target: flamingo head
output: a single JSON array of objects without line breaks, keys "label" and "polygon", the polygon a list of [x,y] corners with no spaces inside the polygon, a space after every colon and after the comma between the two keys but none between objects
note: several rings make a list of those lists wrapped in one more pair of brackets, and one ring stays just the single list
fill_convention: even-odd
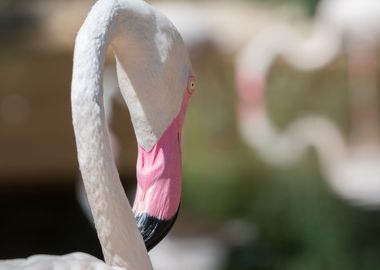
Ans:
[{"label": "flamingo head", "polygon": [[138,144],[138,153],[136,170],[137,178],[137,189],[133,209],[138,227],[142,235],[148,250],[152,248],[165,237],[175,222],[179,209],[181,199],[181,176],[182,172],[181,151],[181,132],[187,106],[190,97],[195,88],[195,80],[187,50],[182,39],[172,23],[158,12],[148,14],[145,10],[137,16],[130,14],[126,18],[132,20],[140,19],[142,23],[126,24],[119,28],[120,36],[124,36],[129,38],[115,38],[111,43],[116,56],[118,78],[120,89],[128,107]]},{"label": "flamingo head", "polygon": [[149,251],[152,248],[164,238],[175,222],[178,214],[181,199],[181,174],[182,170],[181,159],[181,132],[187,106],[190,97],[194,89],[194,77],[190,76],[184,95],[179,112],[162,134],[155,144],[148,150],[141,145],[138,146],[137,170],[137,178],[138,182],[136,195],[133,208],[135,215],[138,227],[143,237],[146,246]]}]

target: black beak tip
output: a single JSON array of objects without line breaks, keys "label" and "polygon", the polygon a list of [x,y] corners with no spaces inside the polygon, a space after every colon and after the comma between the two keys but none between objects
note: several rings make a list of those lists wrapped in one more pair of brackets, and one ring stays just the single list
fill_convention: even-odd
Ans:
[{"label": "black beak tip", "polygon": [[139,230],[143,238],[146,247],[148,251],[154,247],[168,234],[175,222],[178,215],[178,210],[173,217],[168,220],[162,220],[144,213],[142,214],[137,214],[135,217],[137,224]]}]

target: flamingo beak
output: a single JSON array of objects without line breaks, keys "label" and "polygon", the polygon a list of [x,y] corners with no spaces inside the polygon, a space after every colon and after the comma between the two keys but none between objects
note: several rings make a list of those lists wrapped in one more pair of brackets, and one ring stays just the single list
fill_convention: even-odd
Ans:
[{"label": "flamingo beak", "polygon": [[181,108],[179,113],[162,135],[156,144],[148,151],[139,145],[137,163],[137,178],[138,182],[136,195],[133,208],[138,227],[143,237],[147,250],[151,249],[161,241],[168,233],[174,224],[176,220],[179,210],[181,197],[182,175],[181,146],[181,132],[188,101],[192,92],[186,91]]},{"label": "flamingo beak", "polygon": [[178,209],[174,216],[168,220],[156,218],[145,213],[136,215],[135,217],[137,224],[139,230],[143,238],[146,247],[148,251],[155,247],[169,232],[174,224],[178,216],[179,208]]}]

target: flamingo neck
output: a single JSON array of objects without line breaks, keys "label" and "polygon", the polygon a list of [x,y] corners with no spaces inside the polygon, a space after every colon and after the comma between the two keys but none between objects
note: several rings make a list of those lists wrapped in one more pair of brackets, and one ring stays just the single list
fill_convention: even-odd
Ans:
[{"label": "flamingo neck", "polygon": [[78,153],[78,160],[98,235],[106,263],[112,266],[119,266],[129,270],[151,270],[152,266],[143,241],[135,222],[134,216],[120,181],[113,157],[105,121],[105,116],[103,104],[103,92],[102,85],[103,69],[107,47],[115,35],[116,17],[119,13],[118,1],[100,0],[94,5],[77,36],[74,58],[74,63],[72,85],[72,106],[73,122]]},{"label": "flamingo neck", "polygon": [[341,49],[341,40],[339,36],[339,33],[321,21],[316,21],[313,26],[312,31],[309,36],[305,36],[300,33],[300,30],[289,27],[282,35],[287,37],[282,53],[287,62],[293,66],[304,71],[311,71],[322,68],[327,65],[337,56]]},{"label": "flamingo neck", "polygon": [[374,56],[376,52],[374,48],[368,44],[365,46],[351,49],[349,53],[349,86],[350,90],[349,95],[349,100],[351,112],[351,126],[350,139],[353,144],[367,144],[371,143],[378,144],[379,142],[380,129],[378,111],[379,106],[376,79],[378,68]]},{"label": "flamingo neck", "polygon": [[138,145],[150,152],[181,109],[181,103],[191,71],[191,66],[186,49],[181,38],[173,25],[163,16],[142,0],[98,0],[91,10],[77,37],[74,58],[72,89],[72,106],[73,122],[78,152],[78,159],[90,205],[106,262],[111,265],[119,266],[132,270],[146,270],[152,268],[144,243],[136,225],[129,203],[121,185],[111,149],[103,105],[103,69],[107,47],[111,44],[116,57],[118,78],[120,89],[127,104],[135,131]]},{"label": "flamingo neck", "polygon": [[238,72],[236,76],[236,83],[237,87],[236,88],[238,92],[240,104],[251,108],[255,108],[260,107],[260,108],[265,107],[265,98],[266,78],[266,74],[261,74],[257,72]]},{"label": "flamingo neck", "polygon": [[323,117],[317,116],[308,116],[300,119],[295,122],[292,127],[294,133],[296,133],[298,138],[297,141],[302,142],[306,145],[310,145],[316,149],[321,165],[325,171],[332,171],[347,158],[348,152],[347,144],[343,135],[337,127],[329,120]]}]

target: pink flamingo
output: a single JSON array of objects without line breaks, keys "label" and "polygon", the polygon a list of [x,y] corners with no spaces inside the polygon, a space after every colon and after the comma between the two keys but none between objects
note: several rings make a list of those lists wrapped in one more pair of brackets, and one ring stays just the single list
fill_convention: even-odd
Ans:
[{"label": "pink flamingo", "polygon": [[[378,130],[376,93],[374,88],[376,65],[373,61],[368,61],[371,50],[363,50],[363,48],[373,49],[378,32],[374,25],[380,25],[380,17],[373,14],[380,14],[380,2],[373,0],[357,1],[330,0],[322,2],[317,14],[314,30],[310,38],[303,38],[294,27],[281,25],[267,30],[259,37],[252,40],[242,51],[237,58],[237,81],[239,92],[239,119],[241,132],[245,140],[269,162],[279,165],[288,165],[297,161],[309,145],[315,147],[319,156],[322,170],[334,191],[354,204],[369,207],[378,207],[380,203],[380,145],[378,141]],[[295,67],[306,70],[321,68],[332,60],[342,49],[346,45],[350,66],[351,124],[352,129],[348,141],[330,120],[317,116],[307,116],[295,121],[283,132],[278,132],[268,116],[265,101],[266,76],[275,57],[280,55]],[[367,25],[364,31],[359,33],[357,27],[358,22],[362,26]],[[358,73],[364,65],[367,72]],[[357,96],[366,96],[364,101]]]},{"label": "pink flamingo", "polygon": [[[188,102],[195,85],[190,61],[184,44],[178,32],[166,17],[142,0],[99,0],[92,8],[78,34],[75,47],[71,98],[73,120],[79,163],[86,191],[102,248],[105,262],[84,253],[74,253],[63,256],[38,255],[23,259],[0,261],[0,268],[5,270],[24,269],[109,269],[117,270],[126,269],[132,270],[153,269],[147,250],[159,242],[167,233],[174,222],[179,208],[181,192],[181,155],[180,144],[182,127]],[[120,87],[130,112],[139,148],[137,168],[138,187],[133,212],[121,185],[114,161],[107,129],[103,101],[103,79],[105,55],[110,44],[112,46],[117,62],[118,79]]]}]

